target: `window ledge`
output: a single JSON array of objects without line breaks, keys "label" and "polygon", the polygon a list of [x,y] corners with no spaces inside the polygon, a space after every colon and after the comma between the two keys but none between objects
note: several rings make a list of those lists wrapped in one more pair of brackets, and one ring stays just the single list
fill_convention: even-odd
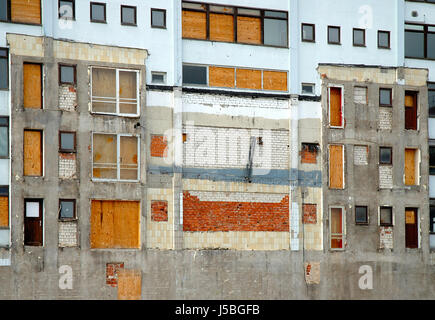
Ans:
[{"label": "window ledge", "polygon": [[237,42],[221,41],[206,39],[187,38],[182,38],[182,40],[193,40],[207,42],[212,42],[223,43],[241,45],[257,46],[264,47],[270,47],[284,49],[290,49],[288,45],[286,46],[280,46],[263,44],[247,43]]}]

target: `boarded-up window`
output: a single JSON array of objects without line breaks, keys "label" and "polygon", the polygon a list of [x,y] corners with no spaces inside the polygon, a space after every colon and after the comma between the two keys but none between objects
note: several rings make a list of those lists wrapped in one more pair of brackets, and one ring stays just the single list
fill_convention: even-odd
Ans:
[{"label": "boarded-up window", "polygon": [[112,201],[92,200],[91,205],[91,231],[90,238],[91,248],[140,248],[140,203],[137,201]]},{"label": "boarded-up window", "polygon": [[261,76],[261,70],[243,69],[237,69],[236,74],[237,72],[237,84],[237,88],[256,89],[261,89],[262,85]]},{"label": "boarded-up window", "polygon": [[410,130],[417,130],[417,93],[415,92],[406,92],[405,97],[405,129]]},{"label": "boarded-up window", "polygon": [[230,68],[216,67],[210,66],[209,69],[209,84],[210,86],[219,87],[234,87],[235,83],[235,70],[234,68]]},{"label": "boarded-up window", "polygon": [[118,273],[118,300],[141,300],[141,270],[133,270],[121,269]]},{"label": "boarded-up window", "polygon": [[5,195],[2,193],[0,193],[0,228],[9,226],[9,198],[7,194]]},{"label": "boarded-up window", "polygon": [[42,176],[43,170],[43,158],[42,131],[34,130],[24,130],[24,143],[23,154],[24,162],[23,160],[24,172],[24,176]]},{"label": "boarded-up window", "polygon": [[367,88],[368,87],[354,87],[354,103],[367,105],[366,104],[368,103]]},{"label": "boarded-up window", "polygon": [[344,189],[344,168],[343,164],[344,160],[344,147],[340,145],[331,145],[329,148],[329,187],[336,189]]},{"label": "boarded-up window", "polygon": [[405,208],[405,233],[406,247],[409,248],[418,248],[418,209],[416,208]]},{"label": "boarded-up window", "polygon": [[344,221],[343,208],[331,208],[330,211],[330,245],[331,249],[343,249],[344,247]]},{"label": "boarded-up window", "polygon": [[126,115],[138,115],[138,72],[136,71],[101,68],[92,68],[92,112]]},{"label": "boarded-up window", "polygon": [[207,31],[206,12],[200,12],[183,10],[182,13],[182,38],[202,39],[206,39],[207,35],[206,29]]},{"label": "boarded-up window", "polygon": [[234,42],[234,16],[226,14],[210,13],[210,40],[219,41]]},{"label": "boarded-up window", "polygon": [[100,179],[131,180],[139,180],[138,163],[138,137],[134,136],[129,136],[109,134],[93,134],[93,178]]},{"label": "boarded-up window", "polygon": [[332,87],[330,88],[329,89],[329,104],[330,122],[330,126],[335,127],[342,127],[343,125],[342,103],[342,89],[338,87]]},{"label": "boarded-up window", "polygon": [[42,65],[38,64],[28,63],[23,63],[23,96],[24,108],[29,108],[42,109]]},{"label": "boarded-up window", "polygon": [[418,154],[417,149],[405,149],[405,185],[417,185],[418,183],[418,178],[417,174],[418,172],[417,168],[418,160]]},{"label": "boarded-up window", "polygon": [[41,0],[11,0],[10,5],[11,3],[11,21],[16,22],[34,24],[41,24]]},{"label": "boarded-up window", "polygon": [[254,17],[250,17],[238,16],[237,19],[237,42],[243,43],[254,44],[261,44],[262,42],[261,18]]},{"label": "boarded-up window", "polygon": [[263,71],[263,90],[268,90],[287,91],[287,73],[285,72],[269,71]]}]

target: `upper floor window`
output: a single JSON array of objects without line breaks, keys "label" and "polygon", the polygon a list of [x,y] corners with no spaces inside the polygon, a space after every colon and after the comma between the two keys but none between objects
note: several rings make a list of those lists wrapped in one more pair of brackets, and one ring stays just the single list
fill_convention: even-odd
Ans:
[{"label": "upper floor window", "polygon": [[166,10],[160,9],[156,9],[152,8],[151,11],[151,27],[154,28],[166,28]]},{"label": "upper floor window", "polygon": [[429,117],[435,117],[435,83],[428,83],[428,97],[429,101],[428,105],[429,107]]},{"label": "upper floor window", "polygon": [[105,23],[106,21],[106,3],[92,2],[90,4],[90,18],[91,22],[98,22]]},{"label": "upper floor window", "polygon": [[58,4],[59,8],[59,18],[64,19],[69,19],[74,20],[75,18],[75,1],[73,0],[59,0]]},{"label": "upper floor window", "polygon": [[9,155],[9,118],[7,117],[0,117],[0,158],[7,158]]},{"label": "upper floor window", "polygon": [[124,25],[129,25],[136,26],[137,24],[137,8],[133,6],[126,6],[122,5],[121,8],[121,24]]},{"label": "upper floor window", "polygon": [[8,49],[0,48],[0,90],[3,89],[8,89],[8,83],[9,85],[8,76],[8,65],[9,67],[8,60]]},{"label": "upper floor window", "polygon": [[360,29],[354,28],[353,31],[353,46],[357,46],[364,47],[366,46],[365,31],[364,29]]},{"label": "upper floor window", "polygon": [[288,47],[288,12],[280,11],[262,10],[204,4],[183,2],[182,16],[183,34],[183,38],[210,40],[215,41],[233,42],[249,44],[259,44],[282,47]]},{"label": "upper floor window", "polygon": [[392,105],[392,89],[390,88],[380,88],[379,91],[379,105],[382,106],[386,106],[391,107]]},{"label": "upper floor window", "polygon": [[92,112],[116,115],[129,116],[139,116],[139,71],[134,70],[116,69],[92,67],[91,78],[91,94]]},{"label": "upper floor window", "polygon": [[69,65],[59,65],[59,83],[62,84],[69,84],[74,85],[76,82],[76,70],[75,66]]},{"label": "upper floor window", "polygon": [[386,49],[390,49],[390,32],[388,31],[380,31],[379,29],[378,34],[378,48]]},{"label": "upper floor window", "polygon": [[435,59],[435,26],[428,25],[412,24],[405,24],[405,58],[412,58]]},{"label": "upper floor window", "polygon": [[0,21],[9,22],[23,23],[28,24],[41,24],[41,0],[0,0]]},{"label": "upper floor window", "polygon": [[315,42],[315,26],[314,24],[310,24],[302,23],[301,30],[302,41],[307,42]]},{"label": "upper floor window", "polygon": [[340,44],[341,40],[340,29],[340,27],[332,26],[328,26],[328,43],[331,44]]}]

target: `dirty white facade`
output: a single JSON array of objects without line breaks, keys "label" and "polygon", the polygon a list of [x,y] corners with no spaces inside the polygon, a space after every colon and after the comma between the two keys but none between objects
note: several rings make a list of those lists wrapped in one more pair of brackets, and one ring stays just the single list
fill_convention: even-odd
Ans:
[{"label": "dirty white facade", "polygon": [[[81,0],[0,0],[0,284],[0,299],[319,299],[434,298],[435,270],[435,114],[435,3],[428,1],[267,0],[161,1],[119,0],[100,2]],[[359,287],[360,271],[369,269],[374,278],[373,288]],[[66,273],[73,275],[68,285],[60,285],[59,278]]]}]

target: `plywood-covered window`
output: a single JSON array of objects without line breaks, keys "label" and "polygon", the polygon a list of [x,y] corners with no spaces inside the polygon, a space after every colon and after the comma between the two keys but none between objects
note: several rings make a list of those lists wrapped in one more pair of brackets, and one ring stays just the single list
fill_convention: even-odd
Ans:
[{"label": "plywood-covered window", "polygon": [[42,109],[42,87],[42,65],[33,63],[23,63],[23,100],[24,108]]},{"label": "plywood-covered window", "polygon": [[127,116],[138,116],[139,112],[139,72],[134,70],[115,69],[92,67],[91,83],[92,89],[92,95],[91,99],[92,103],[92,111],[96,113],[100,113]]},{"label": "plywood-covered window", "polygon": [[340,250],[344,249],[345,222],[344,207],[331,207],[330,210],[330,248],[334,250]]},{"label": "plywood-covered window", "polygon": [[24,145],[23,152],[23,156],[24,176],[43,176],[43,136],[42,131],[38,130],[24,130],[23,145]]},{"label": "plywood-covered window", "polygon": [[417,120],[417,92],[407,91],[406,90],[405,97],[405,129],[408,130],[417,130],[417,125],[418,127]]},{"label": "plywood-covered window", "polygon": [[238,9],[237,24],[237,42],[241,43],[254,44],[262,44],[262,23],[261,14],[260,10],[244,9]]},{"label": "plywood-covered window", "polygon": [[261,70],[245,69],[237,69],[236,72],[236,84],[237,88],[252,89],[256,89],[261,90],[262,86],[262,77]]},{"label": "plywood-covered window", "polygon": [[287,91],[287,72],[269,71],[264,70],[266,71],[263,71],[263,89],[266,90]]},{"label": "plywood-covered window", "polygon": [[109,134],[99,134],[95,133],[93,136],[93,179],[114,180],[139,180],[139,137],[131,135]]},{"label": "plywood-covered window", "polygon": [[235,86],[235,68],[218,67],[210,66],[209,69],[209,85],[213,87],[230,87],[230,88]]},{"label": "plywood-covered window", "polygon": [[18,23],[33,24],[41,24],[41,0],[11,0],[7,1],[2,1],[1,11],[0,18],[1,21],[9,21]]},{"label": "plywood-covered window", "polygon": [[343,128],[343,109],[342,88],[340,87],[330,87],[329,90],[329,122],[331,127],[334,127]]},{"label": "plywood-covered window", "polygon": [[100,249],[109,248],[140,248],[140,201],[91,200],[91,216],[90,221],[91,225],[90,236],[90,242],[91,248],[96,248]]},{"label": "plywood-covered window", "polygon": [[206,5],[202,4],[194,3],[183,3],[182,16],[182,38],[201,39],[207,39],[207,20]]},{"label": "plywood-covered window", "polygon": [[8,228],[9,226],[9,187],[7,186],[1,186],[0,189],[0,228]]},{"label": "plywood-covered window", "polygon": [[418,208],[405,208],[405,240],[406,248],[417,248],[419,247],[418,234],[419,231]]},{"label": "plywood-covered window", "polygon": [[210,26],[210,40],[214,41],[235,42],[234,23],[234,8],[230,7],[216,6],[210,6],[209,20]]},{"label": "plywood-covered window", "polygon": [[419,154],[418,149],[406,148],[405,151],[405,158],[404,179],[405,185],[418,185],[419,183]]},{"label": "plywood-covered window", "polygon": [[329,187],[332,189],[344,189],[344,145],[330,145],[329,148]]}]

